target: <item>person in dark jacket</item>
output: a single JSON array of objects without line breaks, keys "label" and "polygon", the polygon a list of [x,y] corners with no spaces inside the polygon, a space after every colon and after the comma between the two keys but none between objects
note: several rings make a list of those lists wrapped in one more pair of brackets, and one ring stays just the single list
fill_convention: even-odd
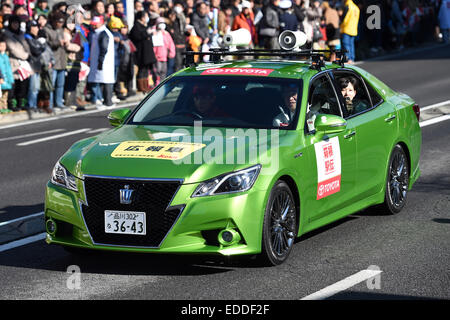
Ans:
[{"label": "person in dark jacket", "polygon": [[53,51],[55,62],[53,69],[52,79],[54,88],[54,92],[50,92],[50,104],[49,108],[52,109],[55,102],[57,108],[65,108],[63,101],[65,79],[65,75],[67,63],[66,43],[64,39],[64,32],[63,28],[65,21],[65,16],[61,11],[57,11],[50,16],[50,24],[47,24],[44,28],[47,42]]},{"label": "person in dark jacket", "polygon": [[279,36],[280,24],[279,18],[280,12],[279,6],[280,0],[271,0],[268,6],[263,8],[263,13],[264,15],[260,22],[260,29],[259,33],[260,37],[260,42],[264,47],[266,49],[279,49],[278,36]]},{"label": "person in dark jacket", "polygon": [[[181,9],[172,9],[168,11],[168,15],[170,22],[168,26],[168,30],[171,35],[176,47],[176,54],[175,59],[174,72],[180,70],[183,66],[183,53],[186,49],[186,37],[185,33],[186,19]],[[182,4],[181,3],[177,3],[174,8],[181,8]]]},{"label": "person in dark jacket", "polygon": [[292,2],[289,0],[282,0],[280,3],[280,7],[282,10],[282,12],[280,16],[280,32],[287,30],[293,31],[297,31],[299,22],[296,16],[292,7]]},{"label": "person in dark jacket", "polygon": [[131,42],[128,37],[128,28],[126,24],[120,29],[121,37],[122,37],[121,44],[120,57],[120,62],[117,81],[119,85],[120,90],[120,94],[118,96],[119,99],[123,100],[128,97],[132,96],[136,94],[132,87],[133,80],[134,76],[134,67],[135,63],[134,54],[135,47]]},{"label": "person in dark jacket", "polygon": [[299,21],[298,30],[303,32],[305,31],[304,28],[303,23],[306,17],[306,11],[305,7],[304,2],[303,0],[294,0],[293,5],[294,12],[296,16],[298,21]]},{"label": "person in dark jacket", "polygon": [[194,27],[196,33],[202,40],[203,44],[207,44],[209,41],[209,19],[207,15],[208,11],[208,9],[205,3],[203,2],[199,2],[196,7],[196,12],[193,14],[191,23]]},{"label": "person in dark jacket", "polygon": [[28,96],[27,107],[30,111],[37,112],[37,99],[40,87],[40,75],[42,67],[41,60],[41,56],[46,48],[45,44],[46,40],[42,38],[38,38],[39,28],[37,21],[31,19],[27,26],[27,33],[25,34],[25,38],[30,48],[30,55],[28,61],[34,72],[29,79]]},{"label": "person in dark jacket", "polygon": [[148,14],[144,11],[139,11],[136,15],[136,22],[130,32],[129,37],[130,39],[136,47],[135,57],[136,63],[139,69],[137,76],[137,86],[138,90],[145,93],[150,91],[148,80],[149,72],[157,61],[154,53],[152,37],[153,31],[149,28],[147,26],[149,19]]}]

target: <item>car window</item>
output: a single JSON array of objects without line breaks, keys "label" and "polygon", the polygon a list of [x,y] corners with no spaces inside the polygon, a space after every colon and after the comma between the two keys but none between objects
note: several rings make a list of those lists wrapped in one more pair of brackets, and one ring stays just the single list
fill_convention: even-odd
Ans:
[{"label": "car window", "polygon": [[342,95],[343,101],[345,101],[345,105],[347,116],[352,116],[364,112],[372,107],[371,102],[364,84],[359,77],[352,73],[348,72],[335,72],[335,78],[337,86],[338,95]]},{"label": "car window", "polygon": [[382,98],[376,91],[368,81],[365,81],[366,86],[368,90],[372,103],[373,106],[375,106],[379,104],[383,100]]},{"label": "car window", "polygon": [[301,105],[297,98],[301,96],[302,84],[301,80],[257,77],[225,76],[217,76],[206,76],[174,77],[156,90],[139,108],[132,117],[129,124],[183,125],[189,126],[194,125],[194,121],[202,121],[202,126],[213,126],[239,128],[271,128],[295,129],[296,121],[298,117],[298,110],[297,105]]},{"label": "car window", "polygon": [[342,113],[340,109],[336,94],[331,83],[326,75],[322,75],[314,79],[311,83],[309,95],[308,107],[306,117],[306,122],[309,133],[310,132],[315,130],[314,123],[315,119],[318,114],[331,114],[335,115],[342,116]]}]

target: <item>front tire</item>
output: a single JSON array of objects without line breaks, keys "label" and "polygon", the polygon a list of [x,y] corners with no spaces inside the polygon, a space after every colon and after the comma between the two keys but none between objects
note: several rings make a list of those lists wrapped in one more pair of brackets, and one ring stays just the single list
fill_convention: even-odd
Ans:
[{"label": "front tire", "polygon": [[270,194],[264,217],[262,237],[262,251],[260,255],[261,262],[265,265],[273,266],[282,264],[288,257],[292,249],[297,232],[297,222],[296,207],[293,194],[289,187],[285,182],[280,180],[276,182]]},{"label": "front tire", "polygon": [[405,152],[400,145],[396,145],[391,154],[385,188],[385,200],[382,206],[385,212],[389,214],[397,214],[402,210],[406,203],[407,194],[409,186],[409,162]]}]

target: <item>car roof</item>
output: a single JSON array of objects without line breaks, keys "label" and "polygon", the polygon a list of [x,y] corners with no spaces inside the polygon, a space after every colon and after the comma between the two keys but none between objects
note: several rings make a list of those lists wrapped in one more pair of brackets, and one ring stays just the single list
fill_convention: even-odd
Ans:
[{"label": "car roof", "polygon": [[[297,79],[309,76],[309,77],[318,72],[316,69],[311,68],[311,62],[303,60],[278,60],[272,59],[268,60],[260,59],[258,60],[244,60],[222,61],[215,63],[202,63],[188,67],[178,72],[176,76],[214,75],[231,75],[254,76],[264,76],[278,78],[286,78]],[[339,65],[332,63],[325,63],[325,67],[321,70],[338,68]]]}]

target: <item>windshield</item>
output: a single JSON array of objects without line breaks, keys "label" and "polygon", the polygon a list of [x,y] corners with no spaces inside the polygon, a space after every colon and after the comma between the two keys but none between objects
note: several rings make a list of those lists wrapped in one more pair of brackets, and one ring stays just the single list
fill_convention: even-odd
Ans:
[{"label": "windshield", "polygon": [[162,125],[193,126],[195,121],[202,121],[202,126],[211,126],[237,128],[262,128],[271,129],[275,128],[294,129],[297,121],[300,102],[296,99],[301,96],[302,81],[295,79],[262,78],[254,77],[206,76],[194,76],[190,77],[174,77],[163,85],[144,101],[127,124]]}]

